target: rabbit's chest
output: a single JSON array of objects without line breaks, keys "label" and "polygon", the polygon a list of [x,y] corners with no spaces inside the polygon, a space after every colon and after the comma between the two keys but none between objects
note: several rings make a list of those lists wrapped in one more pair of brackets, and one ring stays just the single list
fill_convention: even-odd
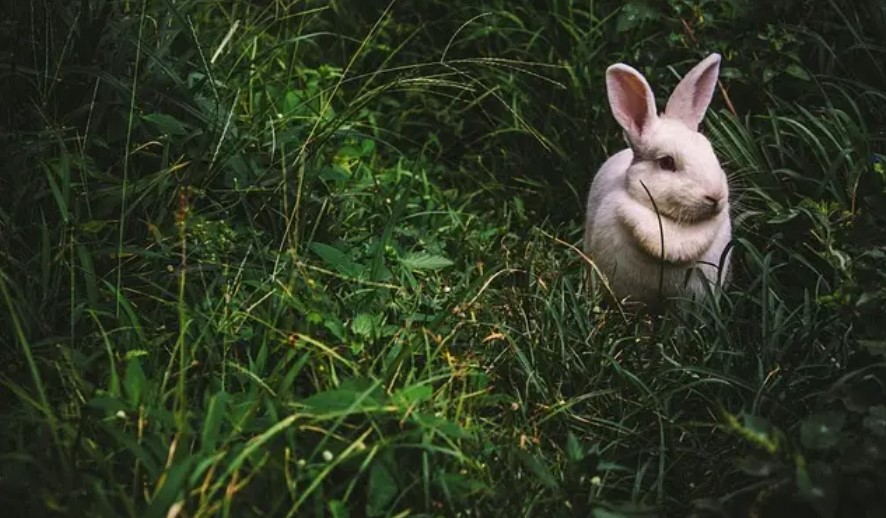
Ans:
[{"label": "rabbit's chest", "polygon": [[591,256],[607,279],[614,293],[619,299],[629,296],[633,299],[648,301],[658,300],[659,290],[664,297],[679,296],[686,293],[698,291],[698,281],[690,273],[692,266],[663,265],[640,250],[635,243],[631,242],[630,237],[620,232],[609,232],[604,230],[594,234],[590,244]]}]

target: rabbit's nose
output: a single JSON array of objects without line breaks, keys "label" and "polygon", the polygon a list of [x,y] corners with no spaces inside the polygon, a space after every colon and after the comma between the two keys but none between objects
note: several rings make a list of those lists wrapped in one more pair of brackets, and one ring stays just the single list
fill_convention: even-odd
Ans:
[{"label": "rabbit's nose", "polygon": [[711,207],[712,208],[716,208],[720,202],[721,201],[721,197],[719,196],[705,195],[705,199]]}]

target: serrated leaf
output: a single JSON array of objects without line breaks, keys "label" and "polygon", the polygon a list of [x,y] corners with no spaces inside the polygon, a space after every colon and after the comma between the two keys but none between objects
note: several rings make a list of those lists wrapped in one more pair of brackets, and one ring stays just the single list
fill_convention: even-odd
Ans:
[{"label": "serrated leaf", "polygon": [[171,115],[160,113],[153,113],[151,114],[143,115],[142,119],[152,124],[163,133],[172,136],[182,136],[187,134],[188,132],[183,123]]},{"label": "serrated leaf", "polygon": [[430,254],[422,252],[407,254],[399,258],[400,263],[409,270],[439,270],[454,264],[451,260],[443,256]]},{"label": "serrated leaf", "polygon": [[373,316],[367,313],[359,313],[354,319],[351,326],[354,333],[367,338],[372,337],[375,326],[375,320]]}]

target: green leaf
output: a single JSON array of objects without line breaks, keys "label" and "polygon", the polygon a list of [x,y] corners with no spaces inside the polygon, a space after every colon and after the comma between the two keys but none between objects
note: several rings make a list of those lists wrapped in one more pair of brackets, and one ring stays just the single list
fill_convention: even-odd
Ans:
[{"label": "green leaf", "polygon": [[318,242],[314,242],[310,244],[310,249],[316,254],[329,266],[341,273],[351,277],[359,277],[366,269],[366,267],[354,261],[344,253],[336,248],[326,244]]},{"label": "green leaf", "polygon": [[556,489],[560,486],[547,466],[536,456],[521,450],[517,450],[516,453],[520,460],[530,473],[532,473],[542,484],[551,489]]},{"label": "green leaf", "polygon": [[329,513],[332,518],[350,518],[349,510],[345,503],[340,500],[331,500],[327,505]]},{"label": "green leaf", "polygon": [[221,390],[211,397],[203,426],[201,437],[201,449],[205,452],[210,452],[216,448],[219,433],[223,418],[227,407],[228,395],[224,390]]},{"label": "green leaf", "polygon": [[566,454],[569,460],[573,462],[577,462],[583,459],[585,455],[585,453],[577,437],[570,431],[567,436]]},{"label": "green leaf", "polygon": [[188,132],[183,123],[174,117],[167,114],[159,113],[151,113],[153,114],[143,115],[142,119],[152,124],[163,133],[172,136],[182,136],[187,134]]},{"label": "green leaf", "polygon": [[431,398],[433,391],[432,387],[427,384],[419,384],[404,388],[396,392],[392,395],[392,399],[401,407],[410,407],[421,403]]},{"label": "green leaf", "polygon": [[429,254],[424,252],[410,253],[399,258],[400,263],[409,270],[439,270],[444,268],[453,264],[453,262],[447,258],[442,256]]},{"label": "green leaf", "polygon": [[658,19],[660,15],[659,10],[642,0],[633,0],[626,3],[621,10],[618,16],[616,24],[616,31],[622,33],[637,28],[647,21],[652,21]]},{"label": "green leaf", "polygon": [[469,439],[473,438],[472,433],[453,421],[440,417],[421,412],[417,412],[412,414],[413,421],[423,427],[432,430],[437,433],[447,436],[453,439]]},{"label": "green leaf", "polygon": [[318,175],[322,180],[331,181],[343,181],[349,179],[351,175],[345,169],[338,165],[333,164],[333,165],[321,168]]},{"label": "green leaf", "polygon": [[841,438],[841,433],[845,420],[845,413],[834,411],[825,411],[810,416],[804,419],[801,425],[801,441],[804,446],[811,449],[824,450],[831,448],[837,445]]},{"label": "green leaf", "polygon": [[806,71],[800,66],[796,64],[788,65],[785,71],[787,74],[800,80],[809,81],[810,77]]},{"label": "green leaf", "polygon": [[127,409],[126,405],[121,401],[115,397],[103,396],[98,396],[91,399],[87,402],[87,406],[103,411],[105,416],[110,416],[122,411],[125,412]]},{"label": "green leaf", "polygon": [[124,387],[130,403],[134,407],[140,403],[147,388],[148,381],[138,359],[135,358],[128,361],[124,377]]},{"label": "green leaf", "polygon": [[160,487],[156,492],[150,503],[144,516],[151,518],[159,518],[167,516],[170,506],[174,504],[177,499],[183,498],[186,488],[184,483],[188,477],[190,472],[194,466],[195,457],[189,457],[181,461],[175,463],[164,473]]},{"label": "green leaf", "polygon": [[335,413],[347,411],[360,412],[366,409],[379,406],[382,399],[378,393],[378,385],[366,387],[360,387],[358,383],[343,383],[340,388],[319,392],[309,397],[302,402],[305,406],[315,411],[320,415],[328,413]]},{"label": "green leaf", "polygon": [[381,460],[374,462],[370,470],[367,492],[367,497],[366,514],[371,517],[385,515],[390,504],[397,495],[399,491],[396,481],[391,472]]},{"label": "green leaf", "polygon": [[360,336],[369,338],[373,335],[373,331],[375,327],[375,320],[373,316],[367,313],[359,313],[354,319],[351,326],[354,333]]},{"label": "green leaf", "polygon": [[97,277],[94,267],[91,254],[85,245],[77,245],[77,254],[79,261],[80,267],[84,275],[83,276],[86,292],[88,302],[92,308],[98,308],[98,294]]},{"label": "green leaf", "polygon": [[442,488],[444,494],[450,495],[453,500],[460,503],[468,501],[479,493],[483,493],[488,491],[489,487],[484,483],[471,477],[457,473],[442,472],[442,469],[435,477],[434,483]]}]

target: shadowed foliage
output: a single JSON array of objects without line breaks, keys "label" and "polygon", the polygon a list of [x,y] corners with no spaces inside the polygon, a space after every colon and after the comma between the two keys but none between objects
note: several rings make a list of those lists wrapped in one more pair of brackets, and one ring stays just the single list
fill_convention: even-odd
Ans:
[{"label": "shadowed foliage", "polygon": [[[668,1],[412,0],[86,0],[56,3],[8,0],[0,24],[0,409],[0,504],[15,516],[560,516],[878,516],[886,502],[886,336],[882,313],[886,297],[886,6],[879,0]],[[579,252],[585,197],[595,170],[625,143],[606,103],[603,73],[611,62],[627,62],[647,76],[660,102],[692,64],[713,51],[723,54],[721,80],[703,128],[733,184],[734,283],[703,301],[683,301],[656,320],[622,313],[589,288]]]}]

